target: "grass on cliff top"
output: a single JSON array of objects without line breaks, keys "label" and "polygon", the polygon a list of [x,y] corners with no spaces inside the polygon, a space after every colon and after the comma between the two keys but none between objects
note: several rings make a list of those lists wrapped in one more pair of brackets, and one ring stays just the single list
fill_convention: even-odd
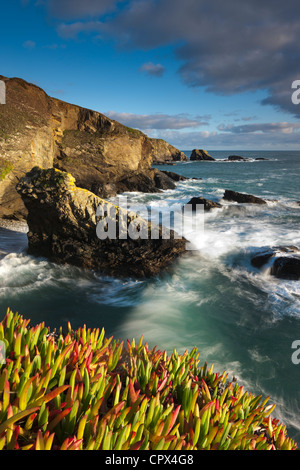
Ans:
[{"label": "grass on cliff top", "polygon": [[0,157],[0,182],[4,180],[4,179],[10,172],[13,168],[13,164],[8,160],[2,157]]},{"label": "grass on cliff top", "polygon": [[124,344],[112,337],[106,338],[103,329],[88,329],[84,326],[75,331],[68,324],[68,330],[64,335],[61,329],[52,333],[43,323],[30,327],[30,321],[9,310],[0,325],[0,343],[3,362],[0,366],[0,449],[45,450],[196,450],[296,450],[296,443],[288,437],[285,426],[272,416],[274,405],[267,405],[268,400],[245,391],[238,383],[229,381],[226,372],[217,373],[205,363],[199,366],[199,352],[195,349],[180,356],[175,350],[171,356],[155,348],[149,349],[142,337],[137,344],[134,339]]}]

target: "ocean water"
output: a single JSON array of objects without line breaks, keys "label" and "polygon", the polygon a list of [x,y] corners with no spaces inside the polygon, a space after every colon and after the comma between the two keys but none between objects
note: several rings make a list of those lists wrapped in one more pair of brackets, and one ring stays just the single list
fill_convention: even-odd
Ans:
[{"label": "ocean water", "polygon": [[[300,366],[292,362],[293,342],[300,339],[300,282],[280,280],[271,276],[268,270],[260,271],[250,266],[251,255],[265,247],[281,245],[300,245],[300,152],[242,152],[234,151],[208,151],[218,162],[188,162],[158,168],[176,172],[193,179],[178,183],[176,189],[156,194],[127,193],[126,197],[132,209],[141,205],[150,205],[158,211],[167,212],[170,207],[185,205],[193,196],[201,196],[217,201],[221,200],[226,188],[256,195],[268,200],[267,205],[243,205],[224,201],[221,209],[214,210],[204,215],[204,230],[193,242],[199,249],[176,262],[170,270],[148,281],[120,280],[68,266],[58,266],[43,259],[34,258],[26,254],[27,240],[26,227],[8,225],[0,229],[0,316],[4,317],[7,307],[31,319],[32,325],[44,320],[50,328],[66,327],[69,320],[74,329],[85,324],[89,327],[104,327],[107,335],[126,340],[143,336],[150,346],[155,346],[170,353],[175,349],[180,353],[198,346],[201,363],[214,364],[214,371],[227,371],[230,378],[236,377],[250,392],[270,397],[269,403],[277,403],[274,414],[286,424],[290,436],[300,443]],[[251,158],[246,162],[223,162],[230,154],[238,154]],[[259,161],[254,159],[260,157],[269,159]]]}]

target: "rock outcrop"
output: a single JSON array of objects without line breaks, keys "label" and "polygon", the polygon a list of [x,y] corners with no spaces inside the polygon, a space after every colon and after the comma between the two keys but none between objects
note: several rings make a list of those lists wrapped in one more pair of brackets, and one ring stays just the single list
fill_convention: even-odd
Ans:
[{"label": "rock outcrop", "polygon": [[225,190],[224,196],[222,197],[226,200],[241,203],[264,204],[267,202],[263,199],[252,195],[241,193],[235,191],[229,190]]},{"label": "rock outcrop", "polygon": [[[55,168],[71,173],[75,178],[79,186],[92,191],[103,197],[114,195],[123,190],[140,190],[146,192],[155,192],[166,188],[158,186],[163,179],[158,177],[158,170],[151,169],[154,156],[163,154],[162,146],[166,149],[166,158],[182,159],[181,152],[173,147],[150,138],[138,130],[132,129],[112,120],[100,113],[58,100],[47,95],[44,90],[19,78],[7,78],[0,75],[0,80],[4,81],[6,86],[6,104],[0,106],[0,218],[11,218],[20,219],[26,217],[27,211],[15,189],[18,180],[36,165],[45,168]],[[172,181],[164,179],[164,184],[171,187]]]},{"label": "rock outcrop", "polygon": [[152,145],[152,149],[151,153],[153,164],[165,164],[177,162],[182,161],[188,161],[187,156],[181,151],[176,148],[165,141],[161,139],[149,139]]},{"label": "rock outcrop", "polygon": [[206,150],[200,149],[193,149],[190,158],[191,161],[215,161],[215,159],[211,156],[210,156]]},{"label": "rock outcrop", "polygon": [[255,255],[251,259],[251,264],[255,267],[259,269],[263,268],[268,267],[271,275],[281,279],[292,280],[300,280],[300,251],[298,247],[292,246],[280,246],[278,247],[271,247],[267,249],[263,250]]},{"label": "rock outcrop", "polygon": [[194,197],[186,204],[192,206],[192,210],[195,211],[198,205],[203,205],[204,207],[204,211],[208,212],[209,211],[214,208],[222,208],[222,206],[221,204],[211,200],[205,198],[199,197]]},{"label": "rock outcrop", "polygon": [[53,262],[70,264],[117,277],[129,277],[142,278],[156,275],[162,270],[167,268],[173,261],[186,252],[186,243],[183,238],[175,237],[175,233],[171,229],[167,238],[165,228],[157,226],[153,227],[149,221],[143,219],[136,214],[114,205],[98,197],[89,191],[75,186],[75,180],[70,174],[54,169],[42,169],[36,166],[20,180],[17,186],[17,190],[23,200],[28,212],[27,222],[29,227],[28,238],[28,251],[31,255],[46,257]]}]

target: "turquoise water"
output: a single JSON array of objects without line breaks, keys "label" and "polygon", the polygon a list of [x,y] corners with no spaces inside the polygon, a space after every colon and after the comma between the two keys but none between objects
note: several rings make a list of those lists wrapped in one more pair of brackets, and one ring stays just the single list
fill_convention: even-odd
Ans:
[{"label": "turquoise water", "polygon": [[[243,205],[226,202],[223,207],[205,215],[204,230],[194,242],[200,249],[175,264],[170,271],[152,280],[142,281],[113,279],[67,266],[61,267],[42,259],[34,259],[26,254],[27,238],[25,232],[0,229],[0,311],[4,317],[7,306],[22,314],[34,324],[43,320],[51,327],[66,326],[69,320],[74,328],[85,324],[90,327],[104,327],[108,336],[113,335],[124,340],[143,335],[148,344],[170,352],[175,348],[180,352],[197,346],[200,352],[200,360],[214,365],[216,371],[228,370],[230,379],[234,376],[251,392],[271,397],[269,403],[277,403],[275,413],[287,426],[290,435],[300,444],[300,365],[292,364],[292,342],[300,339],[300,282],[274,279],[266,272],[258,272],[250,264],[251,254],[269,245],[300,245],[300,207],[297,203],[300,199],[300,152],[235,152],[208,151],[218,162],[189,162],[157,168],[175,171],[183,175],[203,179],[183,181],[175,189],[158,194],[126,193],[131,207],[147,204],[163,212],[174,205],[181,206],[197,195],[220,201],[226,188],[249,193],[268,199],[267,206]],[[247,162],[223,162],[231,154],[239,154],[252,159]],[[266,157],[267,161],[255,161],[259,157]]]}]

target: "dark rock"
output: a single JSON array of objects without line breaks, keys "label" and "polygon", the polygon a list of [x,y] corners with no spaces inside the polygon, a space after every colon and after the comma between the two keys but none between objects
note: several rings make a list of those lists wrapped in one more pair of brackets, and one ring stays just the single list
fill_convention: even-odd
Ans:
[{"label": "dark rock", "polygon": [[180,181],[184,181],[188,180],[188,178],[182,175],[178,174],[174,172],[168,171],[167,172],[166,170],[162,172],[165,174],[174,181],[178,182]]},{"label": "dark rock", "polygon": [[[98,197],[90,191],[75,186],[75,180],[70,174],[54,169],[44,170],[36,166],[20,180],[17,186],[17,190],[23,200],[28,212],[27,223],[29,228],[28,237],[28,253],[37,256],[43,256],[54,262],[63,264],[68,263],[82,268],[94,270],[104,274],[119,277],[131,277],[140,278],[153,276],[165,269],[180,256],[186,252],[186,240],[176,237],[172,230],[168,238],[164,238],[165,228],[156,226],[157,239],[151,239],[150,232],[152,227],[150,222],[133,213],[112,204]],[[109,238],[104,231],[105,235],[101,240],[97,231],[99,224],[104,223],[112,224],[115,218],[116,222],[116,235]],[[139,226],[143,239],[139,235],[135,238],[128,235],[128,228],[133,224]],[[101,213],[96,211],[100,209]]]},{"label": "dark rock", "polygon": [[273,265],[271,269],[271,274],[279,278],[289,280],[300,280],[300,255],[296,255],[292,256],[277,257],[274,261]]},{"label": "dark rock", "polygon": [[204,209],[205,211],[209,211],[214,208],[220,208],[223,206],[222,205],[216,202],[200,197],[194,197],[186,204],[188,205],[192,205],[192,210],[195,211],[196,211],[197,205],[204,205]]},{"label": "dark rock", "polygon": [[251,264],[255,267],[259,269],[263,267],[270,259],[276,255],[276,251],[273,250],[273,249],[269,249],[271,250],[265,251],[256,255],[251,258]]},{"label": "dark rock", "polygon": [[266,265],[273,258],[273,262],[270,267],[270,274],[276,277],[284,279],[295,280],[300,280],[300,258],[299,251],[298,247],[294,246],[278,246],[276,247],[271,247],[262,251],[263,252],[258,253],[251,258],[251,264],[255,267],[259,269]]},{"label": "dark rock", "polygon": [[246,161],[250,159],[240,156],[236,155],[232,155],[228,157],[227,160],[230,161]]},{"label": "dark rock", "polygon": [[215,161],[215,159],[209,155],[207,151],[202,149],[194,149],[191,154],[190,159],[192,161]]},{"label": "dark rock", "polygon": [[258,157],[254,159],[257,161],[264,161],[269,160],[269,159],[261,157]]},{"label": "dark rock", "polygon": [[239,203],[249,203],[262,204],[266,204],[266,201],[260,198],[255,196],[237,192],[235,191],[229,190],[225,190],[224,196],[223,197],[225,200],[238,202]]},{"label": "dark rock", "polygon": [[135,191],[149,193],[158,193],[162,190],[173,189],[176,187],[175,181],[175,177],[172,178],[164,172],[157,169],[151,169],[142,173],[138,173],[132,172],[118,181],[111,183],[100,183],[91,185],[91,191],[98,196],[102,198],[109,198],[121,193]]}]

